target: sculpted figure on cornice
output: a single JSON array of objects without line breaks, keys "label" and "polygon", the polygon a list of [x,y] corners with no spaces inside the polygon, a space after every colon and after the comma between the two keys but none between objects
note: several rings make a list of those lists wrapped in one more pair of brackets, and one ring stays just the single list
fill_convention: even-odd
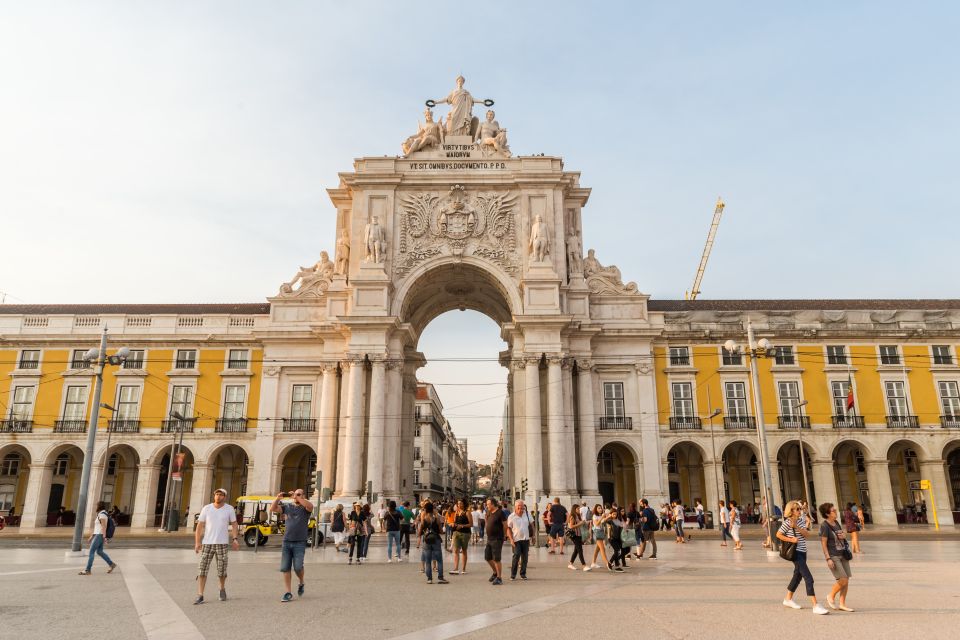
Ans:
[{"label": "sculpted figure on cornice", "polygon": [[514,208],[517,196],[502,192],[468,194],[462,185],[454,185],[444,197],[428,192],[410,194],[399,198],[401,231],[396,270],[397,275],[404,275],[425,260],[438,255],[471,255],[484,258],[497,264],[510,274],[517,270]]},{"label": "sculpted figure on cornice", "polygon": [[532,225],[528,244],[530,253],[534,261],[540,262],[544,262],[550,251],[550,238],[547,223],[543,220],[541,215],[537,215]]},{"label": "sculpted figure on cornice", "polygon": [[364,233],[364,241],[366,249],[366,254],[365,261],[380,264],[384,262],[387,240],[385,231],[379,223],[379,218],[375,215],[366,226]]},{"label": "sculpted figure on cornice", "polygon": [[330,260],[327,252],[322,250],[320,259],[315,265],[308,267],[301,266],[299,270],[292,280],[280,286],[280,297],[321,297],[328,288],[334,271],[334,265]]},{"label": "sculpted figure on cornice", "polygon": [[335,275],[346,275],[349,268],[350,247],[350,243],[346,227],[341,230],[341,234],[337,241],[335,254],[336,258],[336,263],[334,269]]},{"label": "sculpted figure on cornice", "polygon": [[495,112],[489,109],[486,113],[486,119],[480,124],[476,135],[476,139],[479,144],[480,151],[486,155],[501,157],[509,157],[512,155],[509,148],[507,140],[507,130],[500,127],[499,123],[495,120]]},{"label": "sculpted figure on cornice", "polygon": [[443,143],[444,135],[444,131],[440,124],[434,121],[431,109],[427,108],[424,113],[426,123],[418,123],[418,132],[408,138],[401,146],[405,158],[418,151],[434,148]]},{"label": "sculpted figure on cornice", "polygon": [[456,78],[456,88],[445,97],[430,102],[437,104],[445,103],[450,105],[451,109],[446,119],[445,128],[446,135],[461,135],[474,137],[478,127],[478,119],[473,117],[472,110],[474,104],[485,104],[489,101],[474,99],[468,90],[464,89],[465,78],[461,75]]},{"label": "sculpted figure on cornice", "polygon": [[583,271],[588,287],[592,293],[602,294],[604,293],[617,294],[638,292],[638,288],[635,282],[623,283],[620,270],[615,266],[604,267],[596,258],[594,249],[590,249],[587,256],[583,261]]}]

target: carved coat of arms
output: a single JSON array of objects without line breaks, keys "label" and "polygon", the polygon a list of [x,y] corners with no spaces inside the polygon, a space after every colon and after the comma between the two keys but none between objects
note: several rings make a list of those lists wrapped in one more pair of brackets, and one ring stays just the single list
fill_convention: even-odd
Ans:
[{"label": "carved coat of arms", "polygon": [[508,273],[516,273],[519,263],[516,246],[515,214],[513,210],[517,196],[502,192],[479,193],[468,196],[463,186],[455,184],[444,198],[433,193],[416,193],[400,198],[401,237],[399,247],[399,260],[395,270],[398,275],[404,275],[426,259],[439,255],[465,256],[470,255],[481,257],[496,263]]}]

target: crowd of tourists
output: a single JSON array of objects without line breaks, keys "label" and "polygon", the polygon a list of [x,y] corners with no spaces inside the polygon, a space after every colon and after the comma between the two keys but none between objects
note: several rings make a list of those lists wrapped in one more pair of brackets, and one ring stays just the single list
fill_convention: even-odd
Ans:
[{"label": "crowd of tourists", "polygon": [[[692,538],[684,529],[687,510],[678,499],[656,509],[645,499],[623,506],[616,503],[588,505],[585,501],[567,508],[557,497],[540,513],[531,513],[523,500],[501,502],[491,496],[482,503],[423,501],[416,505],[389,501],[374,513],[370,504],[354,503],[349,509],[339,504],[330,516],[334,550],[347,554],[347,564],[361,566],[367,561],[371,538],[378,531],[386,534],[386,562],[409,562],[412,546],[419,552],[419,570],[429,584],[446,584],[444,553],[452,554],[453,565],[446,575],[467,575],[470,549],[483,544],[483,559],[490,571],[489,582],[495,586],[504,585],[503,548],[510,544],[509,579],[526,581],[531,543],[539,539],[541,522],[548,554],[567,557],[567,569],[586,572],[602,569],[612,573],[624,573],[632,559],[657,559],[657,531],[671,531],[678,545]],[[853,612],[847,603],[852,557],[860,552],[859,535],[864,525],[864,510],[849,502],[842,511],[830,502],[819,505],[816,515],[804,501],[790,501],[782,511],[774,506],[771,523],[765,522],[765,504],[761,504],[758,523],[775,532],[778,545],[768,538],[762,546],[779,548],[779,555],[794,565],[783,603],[786,608],[801,609],[794,596],[802,581],[816,615],[830,613],[817,599],[807,556],[819,549],[835,581],[825,603],[833,610]],[[215,562],[219,583],[219,600],[226,600],[228,548],[239,550],[239,528],[235,510],[227,502],[227,491],[221,487],[214,492],[213,501],[200,510],[195,533],[195,552],[200,556],[195,604],[203,604],[207,573]],[[285,588],[280,602],[293,601],[292,576],[298,576],[297,596],[305,593],[304,559],[314,507],[302,489],[278,494],[268,509],[284,518],[280,565]],[[104,551],[115,531],[115,522],[103,503],[97,504],[87,566],[81,575],[90,575],[95,555],[100,555],[112,573],[117,566]],[[746,516],[735,500],[719,501],[717,515],[722,547],[731,539],[735,550],[744,549],[739,530]],[[698,529],[705,528],[705,508],[698,498],[693,509]],[[812,527],[818,516],[820,524],[816,534]]]}]

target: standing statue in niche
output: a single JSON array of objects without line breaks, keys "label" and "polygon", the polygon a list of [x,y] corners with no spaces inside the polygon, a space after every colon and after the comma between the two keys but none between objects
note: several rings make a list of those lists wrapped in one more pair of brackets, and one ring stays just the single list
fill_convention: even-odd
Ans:
[{"label": "standing statue in niche", "polygon": [[541,215],[537,215],[531,228],[529,243],[529,249],[533,258],[536,262],[544,262],[549,253],[550,246],[548,226],[543,220]]},{"label": "standing statue in niche", "polygon": [[366,256],[365,261],[381,264],[385,256],[386,246],[386,234],[384,229],[380,226],[378,217],[374,216],[371,221],[366,226],[364,234],[364,241],[366,249]]},{"label": "standing statue in niche", "polygon": [[476,136],[481,151],[489,155],[497,154],[507,158],[511,155],[507,141],[507,130],[500,127],[499,123],[495,120],[495,112],[489,109],[486,114],[486,119],[479,126]]},{"label": "standing statue in niche", "polygon": [[349,268],[350,244],[346,228],[343,228],[336,244],[336,253],[335,251],[336,261],[334,272],[337,275],[346,275]]},{"label": "standing statue in niche", "polygon": [[474,99],[470,92],[464,89],[465,78],[461,75],[456,78],[457,88],[444,98],[427,101],[428,107],[443,103],[449,104],[451,108],[445,123],[445,133],[449,136],[470,136],[474,140],[479,123],[478,119],[472,116],[472,108],[474,104],[484,104],[491,107],[494,101]]},{"label": "standing statue in niche", "polygon": [[583,272],[582,257],[582,250],[579,235],[575,233],[569,236],[567,240],[568,266],[570,274],[579,274]]},{"label": "standing statue in niche", "polygon": [[418,124],[418,133],[409,137],[401,146],[403,152],[405,157],[417,151],[433,148],[443,143],[443,130],[439,123],[434,122],[432,110],[427,108],[424,113],[426,122],[423,124]]}]

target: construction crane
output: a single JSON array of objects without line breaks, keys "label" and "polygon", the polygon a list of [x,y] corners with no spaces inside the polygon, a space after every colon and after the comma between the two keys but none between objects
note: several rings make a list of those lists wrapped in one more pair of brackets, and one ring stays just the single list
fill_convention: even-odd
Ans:
[{"label": "construction crane", "polygon": [[695,300],[700,293],[700,287],[715,238],[725,204],[722,199],[718,197],[714,215],[693,284],[691,289],[686,292],[685,299],[690,300]]}]

